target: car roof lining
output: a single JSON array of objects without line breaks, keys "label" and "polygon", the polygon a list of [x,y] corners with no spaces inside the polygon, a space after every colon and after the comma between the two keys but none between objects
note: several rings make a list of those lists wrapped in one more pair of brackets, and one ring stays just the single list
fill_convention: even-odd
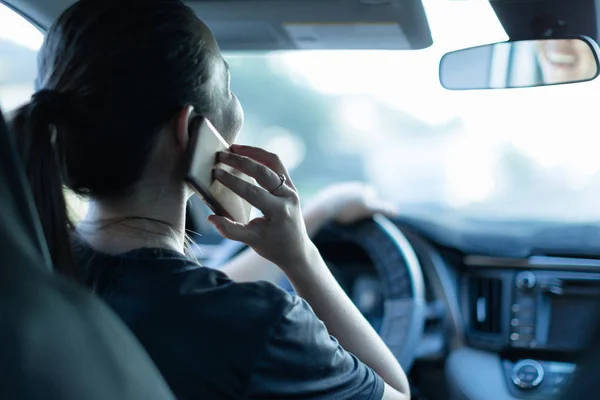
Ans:
[{"label": "car roof lining", "polygon": [[[326,49],[380,49],[401,50],[422,49],[432,45],[431,33],[421,0],[392,0],[386,1],[360,0],[190,0],[186,2],[207,24],[214,32],[221,48],[226,51],[263,50],[290,50],[307,48]],[[47,29],[63,10],[72,4],[75,0],[54,0],[50,1],[28,0],[0,0],[29,19],[43,30]],[[399,30],[403,35],[390,37],[390,28]],[[307,39],[306,32],[311,36]]]},{"label": "car roof lining", "polygon": [[598,40],[597,22],[600,17],[599,8],[600,0],[527,0],[513,1],[506,0],[502,1],[490,1],[492,6],[503,26],[510,40],[521,40],[538,39],[544,37],[561,37],[583,35]]},{"label": "car roof lining", "polygon": [[[387,1],[373,0],[190,0],[186,1],[213,30],[223,50],[277,50],[298,48],[297,44],[292,41],[283,26],[285,22],[311,22],[324,23],[375,22],[396,21],[407,36],[407,42],[400,49],[419,49],[428,47],[432,44],[431,32],[420,0],[391,0]],[[600,0],[496,0],[490,2],[511,40],[538,38],[549,32],[543,32],[536,20],[558,20],[564,26],[551,32],[551,36],[585,35],[598,41],[599,35],[597,23],[600,19]],[[49,27],[53,20],[76,0],[54,0],[50,1],[28,0],[0,0],[27,17],[43,30]],[[326,48],[336,48],[335,43],[327,43]],[[367,5],[358,3],[372,3]]]}]

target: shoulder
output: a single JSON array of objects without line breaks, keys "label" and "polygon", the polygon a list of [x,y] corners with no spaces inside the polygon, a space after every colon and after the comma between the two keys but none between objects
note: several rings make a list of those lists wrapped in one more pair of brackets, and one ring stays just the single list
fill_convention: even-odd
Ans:
[{"label": "shoulder", "polygon": [[214,298],[220,304],[234,305],[239,312],[243,310],[248,317],[252,317],[258,314],[268,314],[276,319],[293,307],[297,301],[293,296],[272,283],[262,281],[238,283],[233,281],[223,272],[209,268],[190,265],[188,269],[178,274],[179,286],[179,292],[186,301],[195,302],[206,297]]},{"label": "shoulder", "polygon": [[[343,349],[334,337],[330,336],[325,325],[315,314],[307,302],[298,296],[293,296],[269,282],[235,283],[219,271],[206,269],[202,272],[197,270],[191,271],[187,279],[202,279],[207,273],[215,284],[212,289],[201,289],[203,300],[198,297],[198,288],[206,285],[191,284],[185,292],[198,317],[198,331],[207,329],[206,323],[212,319],[208,316],[216,312],[218,317],[212,320],[214,332],[220,340],[230,344],[225,352],[242,364],[241,368],[248,378],[248,385],[245,391],[247,398],[276,398],[280,399],[297,398],[328,400],[380,400],[383,394],[383,380],[354,356]],[[215,307],[212,311],[206,308],[211,304]]]},{"label": "shoulder", "polygon": [[278,325],[298,304],[298,299],[280,288],[268,282],[260,282],[238,283],[233,281],[222,272],[204,267],[191,267],[177,274],[177,293],[181,308],[185,310],[184,314],[195,321],[205,329],[207,320],[211,322],[211,329],[222,329],[234,334],[244,332],[246,345],[253,343],[260,347],[267,340],[274,326]]},{"label": "shoulder", "polygon": [[274,398],[283,399],[300,398],[314,400],[379,400],[383,397],[384,384],[382,379],[370,368],[361,362],[357,357],[343,349],[335,338],[330,336],[324,323],[316,316],[307,302],[300,297],[291,296],[280,311],[280,317],[272,324],[262,350],[254,361],[248,392],[249,398]]},{"label": "shoulder", "polygon": [[288,293],[274,285],[266,282],[236,283],[221,271],[201,266],[198,262],[180,254],[165,250],[145,248],[114,256],[94,251],[85,242],[79,241],[75,247],[78,264],[88,284],[121,313],[137,318],[145,311],[170,322],[173,326],[186,327],[191,331],[202,329],[204,334],[218,328],[234,332],[242,329],[249,333],[254,332],[256,340],[267,331],[272,324],[292,306],[293,298]]}]

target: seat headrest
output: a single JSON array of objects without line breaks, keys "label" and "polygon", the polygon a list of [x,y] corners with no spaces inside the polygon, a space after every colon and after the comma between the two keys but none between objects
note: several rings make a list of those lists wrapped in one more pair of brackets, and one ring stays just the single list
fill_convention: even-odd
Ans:
[{"label": "seat headrest", "polygon": [[28,259],[36,261],[29,264],[35,267],[47,271],[51,270],[50,259],[32,197],[21,165],[21,161],[15,151],[14,139],[10,133],[2,112],[0,112],[0,228],[0,253],[3,261],[0,265],[0,275],[3,269],[10,268],[11,261]]}]

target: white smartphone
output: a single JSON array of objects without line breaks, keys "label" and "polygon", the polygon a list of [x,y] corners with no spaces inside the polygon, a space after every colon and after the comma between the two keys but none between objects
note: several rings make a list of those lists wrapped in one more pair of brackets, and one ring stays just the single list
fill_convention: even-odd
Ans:
[{"label": "white smartphone", "polygon": [[218,163],[217,153],[230,151],[230,146],[208,120],[202,117],[195,117],[190,124],[190,141],[188,149],[186,174],[185,178],[187,183],[200,197],[207,206],[217,215],[226,217],[243,224],[247,224],[250,219],[252,207],[248,202],[213,178],[213,167],[220,168],[252,184],[257,184],[254,179],[226,165]]}]

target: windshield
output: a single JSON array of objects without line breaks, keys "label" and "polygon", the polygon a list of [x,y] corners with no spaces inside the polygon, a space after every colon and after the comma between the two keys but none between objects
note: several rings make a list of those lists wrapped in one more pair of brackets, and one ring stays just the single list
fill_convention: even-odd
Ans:
[{"label": "windshield", "polygon": [[[280,154],[292,172],[292,177],[305,200],[329,184],[350,180],[360,180],[372,183],[382,195],[396,202],[401,210],[450,210],[479,218],[492,219],[518,218],[575,221],[600,220],[600,157],[597,152],[599,134],[594,111],[596,99],[600,100],[600,88],[597,82],[540,88],[456,92],[446,91],[440,85],[438,75],[439,60],[444,52],[473,45],[506,40],[506,36],[487,2],[431,2],[425,2],[434,38],[434,46],[421,51],[329,51],[247,54],[228,54],[226,58],[231,67],[232,88],[244,106],[246,117],[245,127],[238,141],[265,147]],[[449,24],[454,18],[462,20],[462,29],[457,33],[456,24]],[[466,32],[481,32],[475,37],[468,37]]]},{"label": "windshield", "polygon": [[[374,185],[383,196],[397,203],[402,213],[443,210],[484,219],[527,219],[573,221],[596,221],[600,219],[600,158],[597,154],[596,102],[600,97],[598,81],[570,85],[522,89],[450,92],[442,89],[438,77],[439,60],[444,53],[461,48],[506,40],[506,35],[488,2],[424,0],[435,44],[428,49],[415,51],[309,51],[232,54],[225,55],[231,69],[232,88],[245,108],[246,121],[239,142],[262,146],[279,153],[287,164],[304,201],[329,184],[353,180],[365,181]],[[35,74],[35,54],[42,41],[41,33],[23,21],[8,24],[16,18],[0,5],[0,49],[0,94],[0,105],[5,110],[13,109],[31,96]]]}]

